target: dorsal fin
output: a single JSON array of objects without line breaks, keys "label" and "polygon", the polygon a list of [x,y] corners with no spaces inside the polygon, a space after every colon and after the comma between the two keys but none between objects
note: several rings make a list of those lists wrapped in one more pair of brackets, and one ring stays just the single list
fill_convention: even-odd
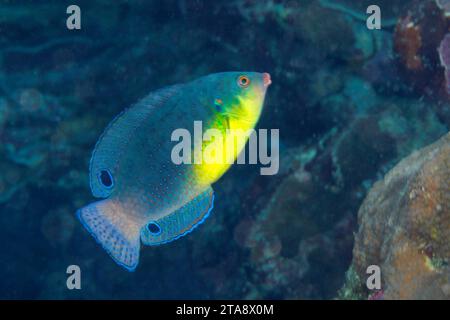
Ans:
[{"label": "dorsal fin", "polygon": [[114,186],[114,179],[122,154],[127,151],[127,146],[138,128],[151,116],[152,112],[165,104],[183,85],[174,85],[156,91],[150,94],[131,107],[123,111],[117,116],[113,120],[107,127],[97,142],[92,155],[90,163],[90,185],[93,196],[101,198],[106,198],[113,192]]}]

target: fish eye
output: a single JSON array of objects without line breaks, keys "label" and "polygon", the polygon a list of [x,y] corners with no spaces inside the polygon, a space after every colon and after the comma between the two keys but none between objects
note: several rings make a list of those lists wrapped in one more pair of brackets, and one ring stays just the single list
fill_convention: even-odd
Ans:
[{"label": "fish eye", "polygon": [[99,180],[102,185],[107,188],[112,188],[114,184],[112,175],[111,174],[108,170],[101,170],[98,175]]},{"label": "fish eye", "polygon": [[249,86],[250,82],[250,81],[249,77],[245,76],[246,75],[243,75],[239,76],[239,77],[237,81],[238,85],[243,88],[247,88]]},{"label": "fish eye", "polygon": [[161,233],[161,229],[159,225],[155,222],[150,222],[149,224],[148,222],[147,228],[150,233],[154,235],[157,235]]}]

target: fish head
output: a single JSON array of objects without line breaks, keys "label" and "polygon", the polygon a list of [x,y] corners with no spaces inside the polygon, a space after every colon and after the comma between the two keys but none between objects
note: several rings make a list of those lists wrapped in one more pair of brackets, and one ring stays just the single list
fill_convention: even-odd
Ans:
[{"label": "fish head", "polygon": [[218,157],[214,163],[205,163],[195,166],[195,174],[197,182],[202,185],[210,185],[219,179],[228,169],[243,149],[260,116],[264,102],[266,91],[271,83],[270,75],[266,73],[248,72],[226,72],[209,75],[197,80],[189,92],[200,100],[199,106],[208,110],[204,128],[215,129],[222,133],[222,139],[216,138],[202,142],[202,160],[210,155],[209,150],[216,150],[215,154],[223,155]]},{"label": "fish head", "polygon": [[210,94],[214,101],[218,113],[228,117],[232,120],[247,122],[255,124],[261,113],[264,102],[266,91],[271,83],[271,79],[269,73],[249,72],[225,72],[208,76],[211,84],[211,89]]}]

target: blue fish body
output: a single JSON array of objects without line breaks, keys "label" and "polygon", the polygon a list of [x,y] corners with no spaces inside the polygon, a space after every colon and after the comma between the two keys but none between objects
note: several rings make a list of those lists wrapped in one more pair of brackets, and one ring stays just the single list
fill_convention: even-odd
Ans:
[{"label": "blue fish body", "polygon": [[[171,86],[152,93],[116,117],[105,130],[95,146],[90,163],[90,183],[92,194],[101,200],[84,207],[77,212],[79,219],[86,228],[118,264],[130,271],[134,271],[138,264],[141,241],[145,245],[157,245],[170,242],[179,238],[190,232],[208,217],[213,207],[214,195],[211,184],[219,178],[228,167],[223,166],[219,169],[196,165],[177,165],[173,163],[171,156],[173,145],[171,135],[177,128],[192,128],[194,121],[202,121],[208,129],[226,123],[239,123],[237,119],[230,118],[239,114],[245,118],[243,123],[254,126],[259,117],[268,83],[268,74],[248,72],[226,72],[207,76],[189,83]],[[243,73],[251,85],[243,87],[241,83]],[[217,109],[217,101],[221,102],[222,111]],[[192,150],[193,154],[199,150]]]}]

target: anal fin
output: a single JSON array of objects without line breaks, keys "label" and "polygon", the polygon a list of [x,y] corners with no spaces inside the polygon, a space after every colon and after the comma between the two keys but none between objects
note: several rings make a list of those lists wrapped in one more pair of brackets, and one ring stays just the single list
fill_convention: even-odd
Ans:
[{"label": "anal fin", "polygon": [[149,221],[141,230],[141,241],[146,245],[158,245],[170,242],[176,240],[192,231],[197,226],[204,222],[213,208],[214,195],[211,186],[208,189],[188,203],[170,214],[155,221]]}]

